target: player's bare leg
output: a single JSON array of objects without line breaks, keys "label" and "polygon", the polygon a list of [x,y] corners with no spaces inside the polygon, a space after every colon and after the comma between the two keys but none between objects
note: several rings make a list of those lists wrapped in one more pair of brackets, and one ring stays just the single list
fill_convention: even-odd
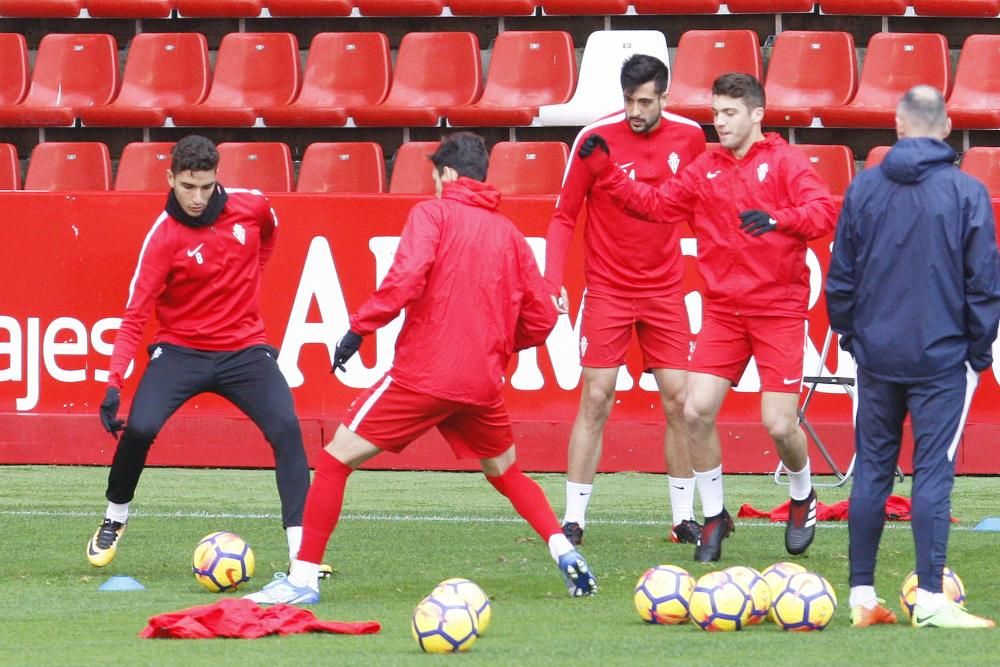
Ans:
[{"label": "player's bare leg", "polygon": [[672,514],[672,527],[667,537],[673,542],[696,544],[701,532],[701,526],[695,519],[693,507],[695,491],[695,480],[684,418],[687,372],[675,369],[652,369],[657,384],[666,422],[664,441],[665,466],[668,473],[669,494]]},{"label": "player's bare leg", "polygon": [[815,536],[817,497],[811,481],[811,475],[805,434],[799,425],[798,416],[799,393],[763,392],[761,404],[762,422],[777,446],[779,455],[789,477],[789,492],[791,499],[788,522],[786,526],[785,541],[786,550],[791,554],[796,555],[805,552]]}]

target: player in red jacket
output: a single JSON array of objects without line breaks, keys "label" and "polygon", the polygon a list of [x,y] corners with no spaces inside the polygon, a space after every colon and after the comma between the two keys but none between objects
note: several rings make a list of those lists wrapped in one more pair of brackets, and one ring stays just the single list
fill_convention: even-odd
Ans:
[{"label": "player in red jacket", "polygon": [[[87,545],[88,560],[97,567],[107,565],[114,557],[128,518],[129,506],[144,467],[148,450],[167,419],[187,400],[205,391],[225,396],[256,423],[274,451],[276,476],[290,558],[296,555],[301,537],[302,514],[310,476],[290,389],[277,366],[275,349],[267,345],[259,305],[262,270],[274,247],[277,221],[266,198],[258,192],[225,189],[215,180],[219,154],[210,140],[192,134],[176,142],[167,176],[170,189],[165,208],[147,234],[129,290],[129,298],[111,356],[109,385],[99,411],[103,426],[113,436],[122,431],[109,474],[106,496],[109,502],[104,520]],[[127,423],[117,418],[123,381],[141,340],[144,327],[154,306],[159,326],[149,350],[150,360],[135,393]]]},{"label": "player in red jacket", "polygon": [[752,355],[756,360],[761,382],[761,417],[789,474],[791,501],[784,546],[790,554],[802,554],[814,539],[817,499],[812,484],[805,436],[798,424],[797,411],[802,381],[810,276],[805,262],[806,242],[829,234],[835,225],[835,207],[828,189],[803,154],[776,135],[761,133],[765,101],[763,85],[750,74],[724,74],[713,83],[712,109],[721,147],[704,153],[678,177],[657,189],[629,180],[611,161],[606,144],[598,135],[581,147],[580,154],[608,193],[630,213],[655,222],[684,222],[691,214],[699,249],[698,266],[705,283],[702,324],[690,362],[684,413],[705,521],[694,559],[707,562],[720,559],[722,541],[734,528],[723,502],[721,451],[715,420],[730,387],[738,382]]},{"label": "player in red jacket", "polygon": [[459,458],[477,458],[489,482],[504,495],[546,543],[573,596],[591,595],[597,588],[587,564],[565,536],[541,488],[521,472],[517,464],[510,421],[501,394],[506,364],[515,351],[542,344],[558,318],[527,242],[510,220],[497,211],[501,195],[484,181],[489,155],[480,136],[464,132],[450,135],[430,157],[439,198],[417,204],[408,215],[391,268],[378,288],[350,319],[350,329],[336,346],[334,368],[344,370],[344,365],[357,351],[363,338],[406,311],[391,368],[379,382],[356,398],[320,459],[306,505],[302,547],[286,579],[277,579],[247,598],[262,604],[318,602],[317,571],[330,537],[340,517],[347,478],[355,468],[382,451],[400,451],[435,426]]},{"label": "player in red jacket", "polygon": [[667,423],[664,446],[673,519],[670,540],[695,543],[701,530],[693,515],[695,484],[683,421],[685,374],[691,339],[682,288],[683,259],[679,248],[683,229],[678,225],[654,225],[623,213],[604,190],[592,188],[595,178],[575,154],[579,145],[596,132],[608,142],[624,175],[655,187],[674,177],[705,150],[705,135],[698,124],[665,111],[669,73],[666,64],[654,57],[636,54],[627,59],[620,70],[625,109],[589,125],[579,133],[547,236],[546,278],[554,295],[561,298],[561,312],[568,312],[563,277],[567,253],[582,207],[586,206],[587,220],[584,232],[586,294],[583,306],[579,354],[583,368],[580,406],[569,441],[564,532],[576,545],[582,541],[587,509],[602,448],[603,431],[614,401],[616,380],[634,330],[643,355],[643,368],[654,374]]}]

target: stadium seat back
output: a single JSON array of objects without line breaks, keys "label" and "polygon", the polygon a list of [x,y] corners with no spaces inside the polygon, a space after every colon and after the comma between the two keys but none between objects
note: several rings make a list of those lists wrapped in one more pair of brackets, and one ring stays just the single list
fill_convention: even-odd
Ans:
[{"label": "stadium seat back", "polygon": [[779,34],[775,40],[767,72],[765,85],[767,106],[800,106],[804,107],[837,106],[847,104],[854,94],[858,84],[857,62],[854,39],[849,32],[794,31],[790,30]]},{"label": "stadium seat back", "polygon": [[16,104],[23,99],[27,91],[29,83],[29,56],[26,41],[23,35],[16,33],[0,33],[0,105],[9,105]]},{"label": "stadium seat back", "polygon": [[910,0],[914,10],[918,16],[969,17],[997,17],[1000,13],[1000,0]]},{"label": "stadium seat back", "polygon": [[498,36],[494,44],[486,86],[480,103],[501,106],[536,106],[565,102],[572,94],[576,79],[576,62],[571,34],[561,31],[506,31]]},{"label": "stadium seat back", "polygon": [[312,17],[343,16],[349,16],[357,4],[355,0],[267,0],[267,7],[272,17],[291,17],[295,16]]},{"label": "stadium seat back", "polygon": [[114,37],[109,34],[59,34],[49,33],[41,39],[37,53],[29,91],[22,104],[30,106],[67,107],[74,108],[105,104],[111,100],[118,87],[118,53]]},{"label": "stadium seat back", "polygon": [[381,103],[388,93],[392,78],[392,69],[390,48],[387,36],[379,32],[330,32],[317,34],[311,43],[304,76],[302,90],[296,103],[314,106],[339,107],[374,105]]},{"label": "stadium seat back", "polygon": [[849,147],[842,145],[825,145],[795,144],[796,147],[804,153],[813,167],[823,179],[834,195],[843,195],[855,174],[855,166],[854,157]]},{"label": "stadium seat back", "polygon": [[881,163],[885,156],[891,148],[891,146],[883,145],[877,146],[870,149],[866,157],[864,168],[866,169],[874,167]]},{"label": "stadium seat back", "polygon": [[103,142],[44,142],[36,145],[30,156],[24,183],[24,190],[57,191],[108,191],[111,186],[111,166],[109,150]]},{"label": "stadium seat back", "polygon": [[180,15],[184,17],[233,18],[250,18],[259,16],[265,5],[265,0],[176,0],[176,7]]},{"label": "stadium seat back", "polygon": [[21,170],[16,147],[12,144],[6,143],[0,143],[0,190],[17,190],[21,188]]},{"label": "stadium seat back", "polygon": [[853,15],[875,15],[879,16],[898,15],[904,15],[911,0],[820,0],[819,4],[822,12],[830,14]]},{"label": "stadium seat back", "polygon": [[735,13],[753,13],[772,14],[790,12],[812,12],[815,0],[727,0],[727,5],[730,12]]},{"label": "stadium seat back", "polygon": [[433,163],[427,158],[435,152],[441,143],[437,141],[411,141],[401,145],[394,157],[390,181],[389,192],[400,194],[435,194],[435,188],[432,173]]},{"label": "stadium seat back", "polygon": [[118,106],[146,106],[169,107],[200,102],[208,91],[210,79],[209,53],[205,36],[199,33],[140,33],[132,41],[127,54],[121,89],[113,105]]},{"label": "stadium seat back", "polygon": [[668,110],[703,123],[711,122],[711,94],[712,84],[719,75],[729,72],[741,72],[751,74],[763,80],[761,51],[757,34],[750,30],[689,30],[682,35],[678,44],[669,92]]},{"label": "stadium seat back", "polygon": [[297,191],[316,193],[327,192],[360,193],[381,193],[386,191],[386,171],[383,152],[380,144],[373,142],[317,142],[309,145],[304,153],[299,172]]},{"label": "stadium seat back", "polygon": [[522,142],[498,142],[491,150],[486,182],[491,184],[503,193],[511,195],[554,195],[560,192],[569,152],[568,146],[564,142],[526,141]]},{"label": "stadium seat back", "polygon": [[134,142],[126,145],[121,154],[114,184],[114,191],[141,191],[162,192],[168,189],[166,173],[171,165],[171,153],[174,142]]},{"label": "stadium seat back", "polygon": [[175,0],[87,0],[87,9],[90,17],[97,18],[169,18],[175,6]]},{"label": "stadium seat back", "polygon": [[286,104],[293,100],[299,89],[301,71],[297,40],[291,33],[229,33],[222,38],[218,51],[212,85],[205,104],[210,106],[231,107],[262,107]]},{"label": "stadium seat back", "polygon": [[456,106],[476,102],[482,91],[482,69],[478,38],[472,32],[409,32],[402,38],[397,54],[394,76],[390,92],[384,104],[388,106],[413,107],[437,107]]},{"label": "stadium seat back", "polygon": [[721,5],[721,0],[633,0],[632,4],[638,14],[714,14],[719,12]]},{"label": "stadium seat back", "polygon": [[442,14],[446,4],[445,0],[358,0],[358,7],[361,13],[366,16],[437,16]]},{"label": "stadium seat back", "polygon": [[0,0],[0,16],[8,17],[41,18],[75,18],[79,16],[84,5],[84,0]]},{"label": "stadium seat back", "polygon": [[453,15],[460,16],[524,16],[533,14],[538,4],[538,0],[449,0],[448,5]]},{"label": "stadium seat back", "polygon": [[1000,35],[969,35],[963,45],[956,70],[953,88],[948,100],[949,112],[956,127],[981,127],[985,129],[1000,129]]},{"label": "stadium seat back", "polygon": [[600,15],[623,14],[628,10],[629,0],[538,0],[545,14],[560,15]]},{"label": "stadium seat back", "polygon": [[254,189],[267,193],[293,191],[293,167],[290,149],[287,144],[278,142],[225,142],[218,145],[219,158],[218,179],[224,187]]},{"label": "stadium seat back", "polygon": [[987,147],[983,146],[970,148],[963,154],[960,165],[962,171],[979,179],[985,184],[992,199],[1000,198],[1000,147]]},{"label": "stadium seat back", "polygon": [[936,33],[875,33],[869,41],[857,93],[851,105],[894,109],[902,95],[914,85],[923,84],[931,85],[947,93],[950,75],[950,62],[947,42],[944,36]]}]

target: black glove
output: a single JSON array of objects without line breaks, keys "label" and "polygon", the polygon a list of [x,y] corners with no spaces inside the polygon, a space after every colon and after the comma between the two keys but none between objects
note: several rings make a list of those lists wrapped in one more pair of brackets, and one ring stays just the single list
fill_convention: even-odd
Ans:
[{"label": "black glove", "polygon": [[114,387],[108,387],[103,401],[100,405],[99,414],[101,422],[105,430],[113,436],[111,437],[117,437],[118,432],[122,430],[124,426],[124,421],[116,418],[120,405],[120,393],[118,389]]},{"label": "black glove", "polygon": [[585,160],[593,153],[596,148],[600,148],[602,152],[610,156],[610,150],[605,140],[598,134],[590,134],[581,146],[578,152],[578,156],[582,159]]},{"label": "black glove", "polygon": [[739,213],[741,221],[740,229],[751,235],[756,237],[768,232],[776,230],[777,225],[777,221],[766,212],[761,210],[746,210]]},{"label": "black glove", "polygon": [[338,342],[335,351],[331,373],[335,372],[337,369],[346,372],[344,364],[358,351],[363,339],[361,335],[349,329]]}]

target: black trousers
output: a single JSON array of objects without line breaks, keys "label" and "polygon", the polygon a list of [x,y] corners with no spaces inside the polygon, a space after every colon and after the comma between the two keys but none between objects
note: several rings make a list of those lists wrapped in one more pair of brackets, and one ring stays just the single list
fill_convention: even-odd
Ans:
[{"label": "black trousers", "polygon": [[211,392],[228,399],[254,422],[262,432],[274,452],[276,481],[281,502],[283,526],[300,526],[309,484],[308,464],[290,390],[277,365],[275,350],[265,344],[231,352],[208,352],[160,343],[149,346],[150,360],[134,398],[124,431],[120,437],[109,475],[106,497],[111,503],[131,502],[145,463],[149,449],[165,422],[184,402],[201,393]]}]

